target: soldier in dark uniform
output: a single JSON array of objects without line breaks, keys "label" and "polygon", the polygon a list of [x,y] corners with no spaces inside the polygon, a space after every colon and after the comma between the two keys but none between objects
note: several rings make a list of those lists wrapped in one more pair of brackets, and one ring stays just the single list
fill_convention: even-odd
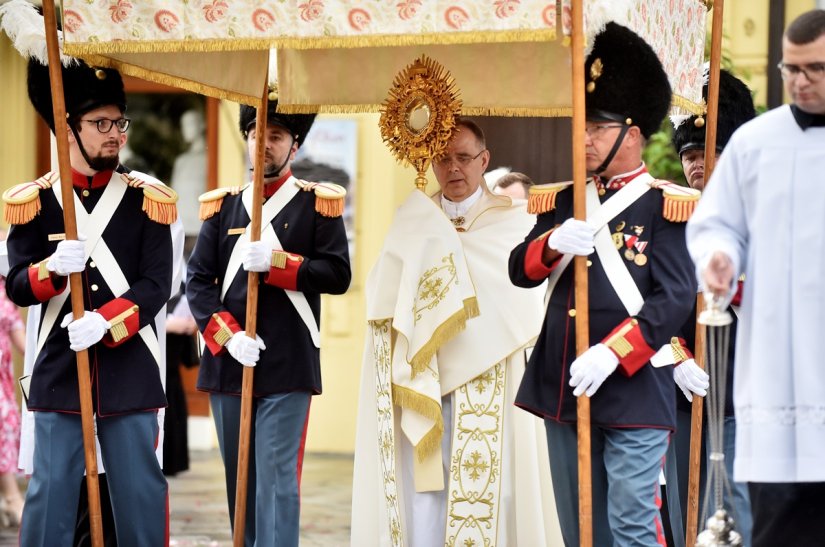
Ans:
[{"label": "soldier in dark uniform", "polygon": [[[346,234],[341,216],[345,192],[339,185],[307,183],[292,176],[290,165],[314,120],[314,115],[284,115],[275,112],[277,104],[270,101],[265,143],[264,201],[260,242],[249,242],[252,195],[252,185],[219,189],[201,196],[201,217],[204,221],[188,267],[187,298],[206,345],[199,373],[198,388],[209,393],[225,468],[230,517],[234,518],[242,366],[256,366],[245,535],[246,545],[298,545],[299,530],[299,484],[310,397],[321,393],[319,350],[320,294],[344,294],[351,278]],[[248,271],[260,272],[256,340],[246,335],[245,327]],[[253,159],[258,145],[255,138],[256,109],[242,105],[239,125]]]},{"label": "soldier in dark uniform", "polygon": [[[58,173],[49,173],[38,180],[13,187],[3,194],[6,221],[13,225],[8,237],[9,271],[6,291],[17,306],[43,305],[39,327],[37,351],[28,398],[28,409],[35,411],[35,442],[33,474],[28,489],[20,537],[22,546],[72,546],[84,463],[75,351],[88,350],[97,433],[107,474],[118,544],[156,546],[168,544],[168,487],[154,452],[159,430],[156,411],[166,405],[159,367],[161,355],[155,319],[170,296],[173,277],[173,243],[169,225],[176,220],[175,193],[162,184],[122,172],[117,156],[126,141],[125,95],[120,75],[114,70],[94,70],[82,63],[63,70],[72,181],[76,203],[78,232],[86,239],[66,241]],[[31,102],[54,131],[48,68],[33,60],[29,65],[28,83]],[[66,277],[72,273],[82,273],[85,314],[73,321]]]},{"label": "soldier in dark uniform", "polygon": [[[691,430],[691,404],[693,393],[704,397],[709,377],[693,362],[691,349],[695,346],[696,306],[683,327],[685,346],[682,353],[689,358],[674,369],[674,377],[684,396],[677,393],[677,429],[668,450],[665,467],[668,509],[673,537],[673,546],[684,546],[684,525],[687,509],[687,493],[689,473],[689,453]],[[746,85],[726,70],[721,70],[720,75],[717,122],[716,155],[720,154],[737,128],[756,116],[751,93]],[[680,158],[686,179],[691,187],[700,191],[704,189],[705,124],[703,118],[694,115],[685,119],[674,128],[672,143]],[[732,480],[735,449],[735,423],[733,403],[733,370],[736,327],[736,312],[730,309],[734,322],[731,326],[731,338],[726,380],[724,450],[728,477]],[[736,521],[736,530],[742,534],[745,547],[750,545],[752,522],[747,484],[731,482],[731,496],[724,496],[726,508]],[[700,489],[705,487],[706,452],[707,443],[703,443]],[[706,99],[708,84],[704,85],[702,94]],[[700,495],[700,509],[704,506]],[[738,307],[738,297],[734,302]]]},{"label": "soldier in dark uniform", "polygon": [[[684,239],[685,204],[696,198],[695,193],[649,176],[640,155],[645,141],[659,126],[667,112],[671,96],[669,81],[654,51],[635,32],[611,22],[596,38],[584,70],[588,77],[586,100],[586,169],[597,176],[588,182],[588,222],[573,220],[573,193],[568,182],[531,188],[531,209],[539,213],[536,226],[510,255],[510,279],[518,286],[533,287],[549,279],[551,293],[545,321],[521,384],[515,404],[545,419],[554,489],[565,545],[579,545],[576,416],[576,396],[591,396],[594,545],[660,545],[664,540],[659,516],[658,479],[669,436],[675,425],[674,383],[671,363],[658,369],[649,362],[686,321],[697,287]],[[567,267],[573,255],[589,255],[589,334],[591,347],[577,358],[573,267]]]}]

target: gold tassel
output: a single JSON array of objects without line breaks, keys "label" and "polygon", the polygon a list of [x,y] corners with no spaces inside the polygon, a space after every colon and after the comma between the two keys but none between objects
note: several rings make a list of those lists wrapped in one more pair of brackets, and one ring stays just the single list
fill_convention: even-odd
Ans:
[{"label": "gold tassel", "polygon": [[672,222],[687,222],[692,215],[699,200],[692,197],[684,198],[681,196],[671,196],[665,195],[663,206],[663,217]]},{"label": "gold tassel", "polygon": [[28,223],[41,211],[41,203],[39,196],[33,200],[25,203],[15,204],[6,203],[4,210],[4,219],[7,224],[12,225],[19,225]]},{"label": "gold tassel", "polygon": [[315,210],[324,217],[334,218],[342,216],[344,209],[344,203],[345,201],[343,197],[337,198],[331,198],[321,197],[316,195]]},{"label": "gold tassel", "polygon": [[204,221],[208,219],[220,211],[222,206],[223,198],[214,200],[200,203],[199,212],[199,216],[200,220]]},{"label": "gold tassel", "polygon": [[556,192],[551,193],[533,194],[529,195],[527,211],[531,214],[542,214],[551,211],[555,208]]},{"label": "gold tassel", "polygon": [[143,211],[154,221],[162,224],[171,225],[178,217],[177,208],[175,203],[162,203],[157,201],[144,194]]}]

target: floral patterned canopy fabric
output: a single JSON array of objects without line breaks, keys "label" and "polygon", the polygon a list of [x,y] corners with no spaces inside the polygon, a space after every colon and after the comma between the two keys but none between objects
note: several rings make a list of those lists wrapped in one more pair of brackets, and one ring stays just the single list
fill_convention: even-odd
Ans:
[{"label": "floral patterned canopy fabric", "polygon": [[[121,0],[113,1],[63,0],[64,51],[98,65],[116,67],[123,72],[213,96],[254,104],[262,93],[271,48],[277,50],[277,79],[280,90],[279,104],[293,111],[374,111],[382,101],[395,73],[420,54],[428,54],[451,71],[461,92],[467,114],[570,115],[570,59],[567,36],[570,32],[570,0],[190,0],[181,3],[162,0]],[[700,0],[585,0],[585,30],[591,38],[611,19],[641,34],[658,51],[672,82],[675,106],[691,112],[700,112],[706,7]]]}]

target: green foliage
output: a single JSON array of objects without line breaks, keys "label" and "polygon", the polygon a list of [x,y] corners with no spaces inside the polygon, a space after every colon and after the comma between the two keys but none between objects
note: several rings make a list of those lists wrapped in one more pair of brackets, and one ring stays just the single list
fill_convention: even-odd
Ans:
[{"label": "green foliage", "polygon": [[672,181],[686,186],[686,180],[683,173],[681,162],[671,142],[672,130],[670,119],[666,117],[659,131],[651,136],[643,152],[643,158],[650,173],[656,178]]}]

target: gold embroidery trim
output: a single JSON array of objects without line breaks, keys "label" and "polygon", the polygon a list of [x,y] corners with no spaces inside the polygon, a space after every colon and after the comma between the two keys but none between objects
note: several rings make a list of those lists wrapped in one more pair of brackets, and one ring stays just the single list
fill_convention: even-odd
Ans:
[{"label": "gold embroidery trim", "polygon": [[50,272],[47,267],[48,258],[44,260],[37,264],[37,281],[44,281],[50,277]]},{"label": "gold embroidery trim", "polygon": [[125,320],[137,312],[139,308],[136,304],[109,320],[110,326],[110,333],[114,342],[118,342],[128,337],[129,333],[125,325]]},{"label": "gold embroidery trim", "polygon": [[633,345],[624,337],[637,326],[638,322],[636,319],[632,319],[618,330],[618,331],[605,341],[605,345],[615,352],[620,358],[624,358],[634,350]]},{"label": "gold embroidery trim", "polygon": [[689,358],[687,354],[679,341],[678,337],[672,337],[670,344],[674,359],[674,362],[678,364],[685,361]]},{"label": "gold embroidery trim", "polygon": [[220,327],[218,331],[214,334],[213,339],[218,345],[223,346],[230,340],[233,334],[229,327],[218,314],[213,314],[212,317]]}]

